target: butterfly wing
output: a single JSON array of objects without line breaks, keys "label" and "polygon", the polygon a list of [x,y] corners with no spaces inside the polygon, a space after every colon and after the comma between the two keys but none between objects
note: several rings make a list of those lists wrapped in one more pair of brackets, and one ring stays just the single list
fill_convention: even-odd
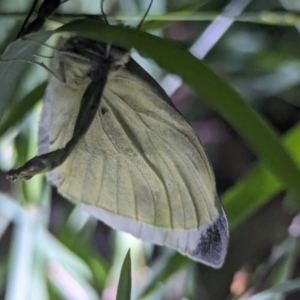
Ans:
[{"label": "butterfly wing", "polygon": [[[131,59],[127,66],[109,76],[97,115],[88,131],[68,158],[62,165],[47,175],[50,180],[57,187],[59,192],[67,198],[79,204],[94,216],[116,229],[128,232],[139,238],[158,244],[173,248],[197,261],[217,268],[223,264],[227,252],[228,236],[228,225],[223,209],[216,195],[214,177],[209,163],[200,142],[191,127],[177,111],[168,97],[154,79]],[[63,147],[71,137],[84,89],[75,90],[52,78],[47,91],[41,118],[39,134],[39,150],[40,154]]]}]

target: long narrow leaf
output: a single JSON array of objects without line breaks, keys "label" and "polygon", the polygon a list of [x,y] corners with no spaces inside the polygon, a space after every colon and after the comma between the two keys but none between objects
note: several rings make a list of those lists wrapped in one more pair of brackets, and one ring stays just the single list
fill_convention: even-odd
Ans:
[{"label": "long narrow leaf", "polygon": [[117,295],[116,300],[130,300],[131,298],[131,265],[130,250],[128,250],[123,263],[120,275],[120,277],[117,291]]},{"label": "long narrow leaf", "polygon": [[34,89],[26,95],[25,95],[23,99],[18,102],[10,107],[10,108],[4,116],[0,124],[0,136],[1,136],[5,133],[12,127],[21,121],[26,114],[43,96],[46,86],[46,82],[43,82],[43,83],[39,85]]},{"label": "long narrow leaf", "polygon": [[12,249],[10,255],[10,265],[8,278],[7,285],[6,300],[24,300],[28,299],[29,294],[32,281],[32,275],[34,254],[35,250],[35,241],[34,237],[36,232],[35,227],[32,221],[25,214],[19,213],[21,214],[16,215],[14,220],[15,222],[15,228],[14,237],[12,243]]},{"label": "long narrow leaf", "polygon": [[[0,121],[2,116],[10,101],[19,79],[28,64],[28,63],[22,61],[30,61],[35,53],[41,45],[41,43],[46,41],[54,32],[48,31],[46,32],[40,32],[28,35],[25,40],[19,39],[10,44],[7,48],[5,52],[0,59],[0,88],[1,92],[0,111]],[[10,61],[18,58],[19,61]]]},{"label": "long narrow leaf", "polygon": [[295,291],[300,290],[300,280],[298,277],[297,279],[291,280],[289,280],[276,286],[257,294],[247,299],[250,300],[269,300],[272,296],[276,296]]},{"label": "long narrow leaf", "polygon": [[[260,163],[252,169],[248,174],[235,185],[227,191],[225,193],[221,198],[227,214],[229,222],[231,228],[234,228],[248,216],[265,203],[273,196],[280,191],[284,189],[284,185],[269,171],[267,167]],[[300,168],[300,124],[292,129],[284,136],[282,140],[289,153],[294,159]]]},{"label": "long narrow leaf", "polygon": [[149,281],[148,281],[146,286],[142,289],[136,299],[140,299],[144,298],[148,296],[156,290],[160,285],[165,283],[175,274],[186,266],[191,263],[191,260],[186,257],[184,257],[178,253],[172,253],[166,257],[167,256],[162,256],[154,268],[155,269],[153,275]]},{"label": "long narrow leaf", "polygon": [[[204,5],[206,3],[203,1],[194,1],[192,2],[184,5],[171,12],[167,12],[163,15],[166,16],[169,20],[170,21],[162,20],[148,20],[143,23],[141,27],[142,30],[147,30],[160,28],[171,22],[173,17],[173,21],[178,16],[189,16],[197,11],[200,7]],[[142,16],[138,19],[138,20],[142,20]],[[118,19],[118,16],[115,17]]]}]

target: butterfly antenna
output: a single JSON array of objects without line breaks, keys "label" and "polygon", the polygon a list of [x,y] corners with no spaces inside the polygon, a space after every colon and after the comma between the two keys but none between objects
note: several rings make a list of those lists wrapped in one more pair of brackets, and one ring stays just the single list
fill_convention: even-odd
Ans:
[{"label": "butterfly antenna", "polygon": [[141,27],[148,14],[153,3],[153,0],[150,0],[150,2],[146,11],[142,19],[138,25],[137,28],[137,30],[140,30]]},{"label": "butterfly antenna", "polygon": [[[101,0],[101,13],[103,17],[106,24],[109,25],[104,9],[104,0]],[[111,44],[106,44],[105,57],[108,58],[110,53],[111,48]]]},{"label": "butterfly antenna", "polygon": [[101,7],[101,13],[103,17],[106,24],[109,25],[106,15],[105,11],[104,10],[104,0],[101,0],[100,9]]}]

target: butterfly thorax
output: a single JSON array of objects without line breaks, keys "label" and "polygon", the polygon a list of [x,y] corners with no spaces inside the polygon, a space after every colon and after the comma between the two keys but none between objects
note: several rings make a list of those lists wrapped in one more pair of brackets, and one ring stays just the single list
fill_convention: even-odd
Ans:
[{"label": "butterfly thorax", "polygon": [[91,81],[95,77],[107,76],[107,69],[109,66],[109,75],[111,75],[121,67],[123,67],[129,60],[130,56],[128,51],[120,47],[115,46],[89,39],[77,36],[61,40],[59,49],[57,50],[55,55],[57,64],[56,71],[57,75],[67,85],[75,89],[85,88]]}]

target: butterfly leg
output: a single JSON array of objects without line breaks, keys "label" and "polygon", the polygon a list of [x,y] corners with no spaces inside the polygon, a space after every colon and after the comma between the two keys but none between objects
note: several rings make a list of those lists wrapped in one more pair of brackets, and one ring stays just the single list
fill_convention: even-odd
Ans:
[{"label": "butterfly leg", "polygon": [[106,69],[102,67],[101,75],[96,76],[92,76],[92,81],[88,86],[82,98],[79,113],[77,117],[72,138],[66,145],[65,147],[33,158],[26,163],[21,167],[15,170],[11,170],[7,175],[6,178],[11,181],[26,180],[37,174],[51,171],[63,163],[76,146],[80,140],[88,130],[93,121],[99,107],[102,95],[106,82],[109,69],[109,64]]}]

